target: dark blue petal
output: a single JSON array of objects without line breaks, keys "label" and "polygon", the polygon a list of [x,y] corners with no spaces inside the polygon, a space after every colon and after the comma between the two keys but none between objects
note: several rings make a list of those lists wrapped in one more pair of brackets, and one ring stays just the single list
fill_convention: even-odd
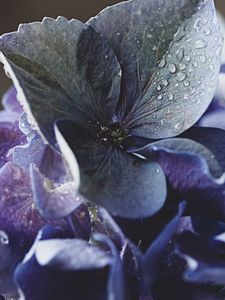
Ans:
[{"label": "dark blue petal", "polygon": [[37,206],[39,211],[44,218],[49,219],[53,219],[61,218],[65,217],[71,213],[85,201],[81,197],[77,192],[77,185],[73,182],[67,182],[60,185],[56,186],[47,178],[41,174],[38,168],[32,165],[31,166],[31,179],[32,189],[34,201]]},{"label": "dark blue petal", "polygon": [[[47,243],[52,241],[54,244],[54,239],[57,239],[66,246],[64,242],[70,237],[60,229],[52,228],[45,228],[38,236],[36,242],[21,264],[17,268],[15,274],[15,279],[18,286],[27,299],[32,300],[41,300],[45,299],[52,300],[57,300],[66,299],[71,300],[75,299],[90,300],[90,299],[97,300],[106,300],[106,291],[108,271],[104,268],[100,270],[92,269],[81,271],[62,271],[60,264],[56,269],[56,263],[57,259],[55,260],[54,267],[44,266],[39,265],[36,259],[35,250],[40,240],[47,240]],[[96,262],[99,266],[102,262]],[[72,252],[76,251],[76,249],[72,249]],[[82,253],[78,254],[82,256]],[[88,258],[86,263],[88,264]],[[73,260],[75,263],[75,258]]]},{"label": "dark blue petal", "polygon": [[[209,242],[208,238],[198,236],[191,232],[185,232],[179,237],[178,244],[177,253],[186,260],[188,267],[184,274],[186,280],[192,282],[202,283],[209,282],[216,284],[225,284],[225,259],[215,251],[215,244],[213,248]],[[223,253],[225,256],[225,243],[223,239],[224,250]],[[219,239],[219,235],[217,238]]]},{"label": "dark blue petal", "polygon": [[225,131],[221,129],[211,128],[193,127],[181,135],[181,137],[183,137],[191,139],[199,143],[204,146],[212,152],[213,156],[213,160],[214,160],[218,161],[220,165],[223,172],[225,171],[225,156],[224,152],[225,140]]},{"label": "dark blue petal", "polygon": [[179,208],[179,210],[177,214],[165,227],[160,234],[154,241],[150,246],[146,252],[143,259],[143,273],[142,282],[143,294],[148,294],[152,287],[157,275],[159,271],[163,256],[165,255],[167,247],[177,230],[180,220],[186,206],[185,202],[181,202]]},{"label": "dark blue petal", "polygon": [[[137,218],[152,215],[158,211],[164,203],[166,195],[166,184],[163,172],[157,163],[153,161],[147,162],[125,152],[119,148],[96,141],[96,137],[91,135],[87,130],[78,126],[74,123],[70,121],[63,120],[56,122],[59,130],[65,141],[71,148],[77,160],[80,170],[80,176],[81,180],[79,192],[89,200],[108,209],[114,215],[118,215],[129,218]],[[73,172],[74,165],[73,161],[69,166]]]}]

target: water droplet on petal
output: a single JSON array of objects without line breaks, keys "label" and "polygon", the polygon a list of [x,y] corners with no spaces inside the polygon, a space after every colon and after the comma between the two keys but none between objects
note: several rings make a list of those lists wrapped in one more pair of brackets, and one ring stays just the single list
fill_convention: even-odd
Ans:
[{"label": "water droplet on petal", "polygon": [[105,57],[105,59],[108,59],[108,54],[106,54]]},{"label": "water droplet on petal", "polygon": [[180,82],[185,80],[186,78],[186,74],[182,72],[178,72],[176,76],[177,80],[180,81]]},{"label": "water droplet on petal", "polygon": [[206,47],[207,45],[206,41],[199,39],[201,40],[197,40],[195,43],[195,48],[197,49],[201,49]]},{"label": "water droplet on petal", "polygon": [[205,28],[204,32],[206,36],[207,34],[207,36],[211,34],[211,29],[209,28]]},{"label": "water droplet on petal", "polygon": [[158,170],[157,168],[155,171],[156,174],[159,174],[160,172],[159,168]]},{"label": "water droplet on petal", "polygon": [[182,63],[180,64],[179,65],[179,69],[182,70],[186,69],[187,65],[183,63]]},{"label": "water droplet on petal", "polygon": [[162,95],[158,95],[160,96],[157,96],[157,100],[162,100],[163,96]]},{"label": "water droplet on petal", "polygon": [[190,87],[190,82],[186,80],[184,82],[184,86],[188,87],[189,85]]},{"label": "water droplet on petal", "polygon": [[147,34],[147,38],[150,39],[153,37],[152,34]]},{"label": "water droplet on petal", "polygon": [[197,18],[194,24],[194,26],[193,26],[196,31],[199,32],[199,31],[201,27],[201,21],[203,21],[199,18]]},{"label": "water droplet on petal", "polygon": [[169,92],[171,93],[168,93],[168,97],[171,102],[174,98],[174,97],[173,93]]},{"label": "water droplet on petal", "polygon": [[192,87],[190,91],[190,95],[192,95],[196,92],[196,88],[194,87]]},{"label": "water droplet on petal", "polygon": [[187,55],[183,58],[188,62],[192,61],[191,60],[191,57]]},{"label": "water droplet on petal", "polygon": [[174,132],[176,133],[180,133],[180,132],[182,129],[184,125],[184,121],[181,121],[177,123],[176,124],[174,127]]},{"label": "water droplet on petal", "polygon": [[159,91],[163,88],[159,85],[157,85],[156,89]]},{"label": "water droplet on petal", "polygon": [[205,55],[201,55],[200,57],[200,61],[203,63],[206,63],[207,60]]},{"label": "water droplet on petal", "polygon": [[196,61],[192,63],[193,67],[196,68],[198,67],[198,62]]},{"label": "water droplet on petal", "polygon": [[8,245],[9,243],[9,239],[6,233],[5,232],[0,230],[0,242],[5,245]]},{"label": "water droplet on petal", "polygon": [[162,79],[162,83],[164,86],[168,86],[168,80],[164,79],[163,81]]},{"label": "water droplet on petal", "polygon": [[180,48],[176,51],[176,54],[179,60],[182,60],[184,56],[184,49]]},{"label": "water droplet on petal", "polygon": [[158,66],[159,68],[163,68],[166,64],[166,60],[163,58],[160,62]]},{"label": "water droplet on petal", "polygon": [[169,64],[169,70],[171,73],[175,73],[176,72],[176,68],[175,64]]}]

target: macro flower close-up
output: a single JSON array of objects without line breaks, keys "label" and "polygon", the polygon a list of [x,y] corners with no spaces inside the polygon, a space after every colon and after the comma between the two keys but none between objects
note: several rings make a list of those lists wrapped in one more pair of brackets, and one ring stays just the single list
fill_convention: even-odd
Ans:
[{"label": "macro flower close-up", "polygon": [[225,87],[223,87],[225,68],[224,27],[223,18],[216,12],[214,0],[183,0],[177,1],[129,0],[108,7],[84,23],[76,19],[46,17],[40,22],[34,22],[19,25],[18,30],[0,36],[0,60],[7,76],[12,80],[12,87],[3,95],[0,119],[0,299],[57,300],[63,299],[98,300],[206,300],[225,299]]}]

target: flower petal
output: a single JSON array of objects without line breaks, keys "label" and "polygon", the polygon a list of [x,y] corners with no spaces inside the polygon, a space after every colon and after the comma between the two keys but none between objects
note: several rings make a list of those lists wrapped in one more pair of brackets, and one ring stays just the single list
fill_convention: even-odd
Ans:
[{"label": "flower petal", "polygon": [[20,290],[24,295],[26,299],[33,300],[42,300],[40,299],[57,300],[66,299],[70,300],[78,298],[84,300],[104,300],[106,295],[107,277],[107,270],[103,269],[98,270],[78,271],[70,272],[72,271],[61,271],[60,265],[58,270],[55,268],[44,266],[40,266],[37,261],[35,254],[36,248],[40,240],[46,240],[47,243],[60,238],[63,245],[65,240],[71,237],[59,228],[45,227],[39,234],[34,245],[21,264],[17,268],[15,274],[15,280]]},{"label": "flower petal", "polygon": [[155,240],[149,247],[145,254],[143,261],[143,283],[142,281],[143,287],[143,292],[148,292],[152,287],[157,275],[159,271],[163,256],[165,255],[167,247],[177,230],[181,218],[186,206],[186,202],[180,203],[178,212],[172,219],[165,227],[160,234]]},{"label": "flower petal", "polygon": [[225,284],[225,260],[215,253],[208,243],[208,240],[203,237],[198,236],[190,232],[184,232],[180,237],[178,241],[178,247],[177,251],[186,261],[188,265],[188,268],[184,275],[186,280],[193,282],[201,283],[210,282],[217,284]]},{"label": "flower petal", "polygon": [[121,107],[120,114],[126,112],[125,121],[132,130],[132,134],[152,138],[163,138],[177,135],[193,125],[197,121],[207,108],[215,92],[220,66],[220,62],[223,39],[222,33],[217,22],[213,0],[201,1],[191,1],[187,0],[179,1],[160,1],[135,0],[124,2],[101,11],[95,18],[90,19],[88,23],[107,38],[112,46],[122,67],[123,74],[122,81]]},{"label": "flower petal", "polygon": [[79,207],[84,200],[79,196],[77,192],[77,188],[74,182],[68,182],[55,187],[51,181],[40,173],[39,169],[33,165],[31,165],[31,178],[32,188],[34,200],[42,216],[47,219],[53,219],[61,218],[65,217],[70,214],[78,207]]},{"label": "flower petal", "polygon": [[89,133],[72,122],[64,120],[57,123],[58,128],[73,152],[79,164],[81,178],[80,193],[89,200],[108,209],[114,215],[118,215],[129,218],[136,218],[148,216],[154,214],[161,208],[164,203],[166,195],[166,184],[164,176],[158,164],[154,162],[148,162],[127,154],[116,148],[96,142],[96,138],[89,135]]},{"label": "flower petal", "polygon": [[20,26],[17,32],[3,35],[0,40],[0,51],[2,51],[2,60],[11,76],[19,93],[19,98],[23,104],[31,122],[37,123],[40,130],[47,139],[54,145],[54,136],[53,127],[54,121],[58,118],[68,117],[85,126],[89,120],[95,122],[99,121],[104,123],[112,118],[119,97],[121,74],[120,67],[113,51],[106,40],[93,30],[94,29],[76,20],[69,21],[61,16],[56,20],[46,17],[41,23],[37,22]]}]

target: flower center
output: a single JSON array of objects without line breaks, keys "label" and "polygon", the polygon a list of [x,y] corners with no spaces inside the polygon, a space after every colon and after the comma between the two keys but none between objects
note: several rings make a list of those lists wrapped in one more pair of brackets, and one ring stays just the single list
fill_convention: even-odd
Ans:
[{"label": "flower center", "polygon": [[100,130],[97,134],[97,136],[98,140],[105,143],[109,143],[118,145],[122,143],[122,141],[126,138],[128,134],[128,130],[123,128],[120,123],[114,123],[109,126],[104,126],[100,125]]}]

